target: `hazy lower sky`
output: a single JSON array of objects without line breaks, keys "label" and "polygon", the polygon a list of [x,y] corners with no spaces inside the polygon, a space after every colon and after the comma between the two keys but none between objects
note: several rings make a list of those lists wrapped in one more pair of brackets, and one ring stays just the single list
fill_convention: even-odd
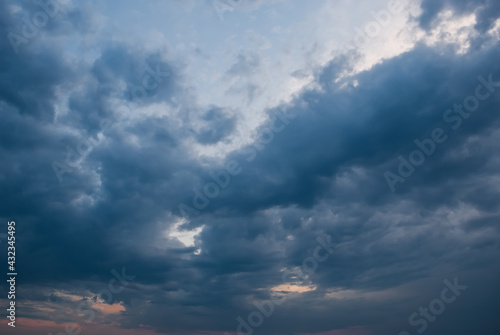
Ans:
[{"label": "hazy lower sky", "polygon": [[0,334],[105,335],[253,335],[330,335],[499,334],[500,262],[500,2],[496,0],[266,0],[103,0],[1,0],[0,5],[0,215],[0,255],[7,280],[9,235],[7,222],[15,221],[16,320],[8,319],[10,284],[0,281]]}]

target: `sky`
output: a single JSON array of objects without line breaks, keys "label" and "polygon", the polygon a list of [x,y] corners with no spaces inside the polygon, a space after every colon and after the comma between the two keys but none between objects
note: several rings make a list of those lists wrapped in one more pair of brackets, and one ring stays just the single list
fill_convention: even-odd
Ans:
[{"label": "sky", "polygon": [[[0,7],[0,246],[4,281],[0,281],[1,334],[116,335],[330,335],[499,334],[500,263],[500,2],[496,0],[166,0],[123,1],[71,0],[1,0]],[[15,277],[9,270],[9,248],[15,247]]]}]

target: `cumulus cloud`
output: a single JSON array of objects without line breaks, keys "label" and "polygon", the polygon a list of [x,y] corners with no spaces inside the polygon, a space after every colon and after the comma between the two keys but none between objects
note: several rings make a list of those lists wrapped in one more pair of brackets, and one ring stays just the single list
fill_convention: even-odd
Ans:
[{"label": "cumulus cloud", "polygon": [[[7,37],[10,31],[22,32],[23,19],[43,10],[29,2],[9,0],[0,4],[0,51],[2,58],[0,86],[1,188],[3,192],[0,213],[3,220],[16,219],[19,272],[23,279],[18,300],[26,318],[25,335],[35,328],[61,331],[67,322],[76,322],[86,331],[126,331],[132,334],[238,333],[239,317],[246,319],[256,306],[277,296],[287,297],[255,331],[270,334],[384,334],[415,330],[408,322],[409,315],[439,296],[445,279],[458,278],[470,288],[429,327],[426,334],[498,334],[496,323],[499,240],[498,174],[500,82],[500,44],[494,30],[500,13],[496,1],[421,1],[417,22],[429,37],[442,19],[448,22],[473,14],[475,30],[451,41],[436,33],[434,43],[420,40],[389,57],[383,57],[367,67],[359,67],[360,54],[352,50],[331,54],[323,65],[294,70],[281,80],[302,74],[303,82],[283,100],[261,103],[265,85],[256,80],[267,76],[276,44],[273,31],[260,31],[258,22],[243,29],[235,25],[250,46],[223,49],[229,53],[212,71],[220,71],[226,100],[205,104],[194,78],[207,79],[206,73],[193,71],[190,48],[212,55],[220,42],[216,36],[205,44],[189,46],[189,38],[201,33],[193,20],[192,29],[179,35],[143,34],[164,38],[165,46],[153,47],[159,41],[114,33],[115,24],[132,17],[154,22],[155,0],[140,9],[128,2],[115,13],[91,1],[85,6],[69,1],[59,3],[59,12],[17,51]],[[383,173],[398,173],[399,156],[407,157],[417,148],[415,141],[431,138],[434,129],[441,128],[448,138],[392,192]],[[335,252],[314,270],[292,282],[283,281],[283,272],[304,268],[304,260],[314,254],[320,236],[335,243]],[[277,15],[280,8],[294,19],[301,12],[292,5],[252,1],[224,15]],[[136,277],[108,301],[101,293],[121,268]],[[479,91],[490,95],[480,101],[477,111],[457,111],[456,106]],[[245,96],[245,105],[262,107],[255,116],[236,109],[232,99]],[[89,325],[76,308],[80,302],[88,302],[96,316]],[[206,20],[207,4],[201,16],[192,4],[188,15]],[[184,216],[178,205],[188,205],[197,214]],[[240,131],[247,120],[253,121],[242,140]],[[203,83],[209,97],[212,81]]]}]

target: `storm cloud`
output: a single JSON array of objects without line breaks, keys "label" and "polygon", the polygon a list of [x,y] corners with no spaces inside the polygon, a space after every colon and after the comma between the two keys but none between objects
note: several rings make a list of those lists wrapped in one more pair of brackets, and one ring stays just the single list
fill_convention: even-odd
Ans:
[{"label": "storm cloud", "polygon": [[[496,1],[403,1],[404,12],[363,48],[347,51],[328,31],[333,11],[349,37],[387,7],[387,2],[364,2],[359,10],[347,2],[313,4],[252,1],[232,2],[124,2],[122,7],[110,2],[47,0],[39,2],[10,0],[0,3],[0,154],[1,220],[16,222],[16,259],[18,279],[17,330],[0,323],[6,334],[58,333],[71,323],[88,334],[251,334],[414,334],[425,327],[425,334],[498,334],[499,227],[500,75],[500,7]],[[428,153],[416,144],[433,138],[437,128],[447,137]],[[402,175],[417,149],[425,159],[407,176]],[[457,297],[434,314],[445,288]],[[0,233],[2,251],[7,249],[7,228]],[[449,288],[455,281],[468,287],[460,292]],[[386,172],[400,179],[391,186]],[[429,308],[432,317],[425,317],[419,308]],[[456,28],[456,35],[438,32]],[[353,18],[351,26],[342,18]],[[10,302],[2,295],[2,306]]]}]

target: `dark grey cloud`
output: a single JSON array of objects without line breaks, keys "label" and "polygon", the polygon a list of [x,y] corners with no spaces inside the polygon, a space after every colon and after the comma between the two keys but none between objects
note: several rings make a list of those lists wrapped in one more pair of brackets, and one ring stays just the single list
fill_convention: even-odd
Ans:
[{"label": "dark grey cloud", "polygon": [[431,0],[423,0],[421,6],[423,12],[419,19],[420,24],[423,28],[428,29],[441,11],[448,9],[452,9],[456,14],[476,13],[477,21],[475,28],[479,31],[483,33],[487,31],[493,27],[494,23],[500,16],[500,4],[494,0],[439,0],[435,1]]},{"label": "dark grey cloud", "polygon": [[234,116],[230,115],[230,111],[225,111],[220,108],[214,107],[205,112],[201,119],[206,122],[203,126],[198,132],[196,136],[199,143],[206,144],[212,144],[216,143],[220,141],[229,135],[233,132],[235,128],[235,124],[236,120]]},{"label": "dark grey cloud", "polygon": [[[144,323],[161,332],[189,333],[196,330],[235,331],[238,316],[246,317],[255,308],[250,301],[270,299],[269,289],[282,283],[282,269],[300,267],[304,259],[312,254],[318,236],[329,236],[338,246],[335,253],[304,281],[317,289],[292,298],[265,321],[259,332],[277,334],[325,331],[364,325],[377,335],[409,329],[408,315],[438,296],[444,279],[458,277],[470,287],[425,333],[430,334],[497,334],[498,261],[498,154],[500,89],[455,132],[442,120],[443,112],[475,91],[479,74],[500,81],[499,43],[461,55],[418,45],[414,49],[349,78],[334,81],[353,65],[350,57],[335,59],[315,74],[315,82],[322,90],[306,89],[292,101],[268,112],[270,120],[261,127],[256,142],[228,155],[224,161],[198,161],[186,143],[193,139],[206,146],[227,140],[236,128],[234,113],[219,106],[200,108],[184,80],[182,66],[158,53],[149,54],[118,42],[106,44],[92,63],[71,64],[51,45],[40,45],[35,39],[16,55],[7,39],[1,38],[0,86],[1,190],[0,217],[18,220],[19,273],[23,273],[23,288],[18,299],[61,306],[55,314],[27,308],[26,316],[63,322],[71,320],[70,306],[77,304],[54,294],[56,288],[77,294],[98,293],[110,278],[110,270],[124,267],[137,278],[113,301],[125,304],[126,314],[114,316],[124,327],[135,328]],[[193,192],[211,180],[210,172],[219,171],[230,159],[238,162],[242,169],[209,205],[182,225],[186,230],[204,226],[193,247],[186,247],[164,234],[179,218],[178,203],[192,204]],[[450,139],[392,194],[382,174],[388,169],[397,169],[397,155],[408,155],[414,148],[413,140],[425,138],[437,126],[445,128]],[[65,159],[67,145],[76,149],[87,131],[98,144],[59,182],[50,164]],[[496,4],[485,1],[473,7],[472,2],[424,3],[421,24],[429,24],[446,3],[460,11],[477,10],[479,15]],[[247,77],[261,64],[257,55],[242,54],[226,76]],[[62,14],[53,33],[81,34],[86,23],[67,25],[76,14]],[[3,3],[0,12],[2,36],[17,24]],[[60,86],[68,93],[68,113],[60,115],[55,106]],[[155,113],[139,118],[139,113],[159,105],[164,109],[181,110],[178,115]],[[163,74],[160,82],[145,78],[148,67]],[[142,99],[133,96],[135,87],[153,85]],[[105,118],[112,121],[107,132],[94,131]],[[267,129],[282,125],[270,141],[263,139]],[[285,123],[275,115],[293,115]],[[126,113],[115,100],[129,107]]]}]

